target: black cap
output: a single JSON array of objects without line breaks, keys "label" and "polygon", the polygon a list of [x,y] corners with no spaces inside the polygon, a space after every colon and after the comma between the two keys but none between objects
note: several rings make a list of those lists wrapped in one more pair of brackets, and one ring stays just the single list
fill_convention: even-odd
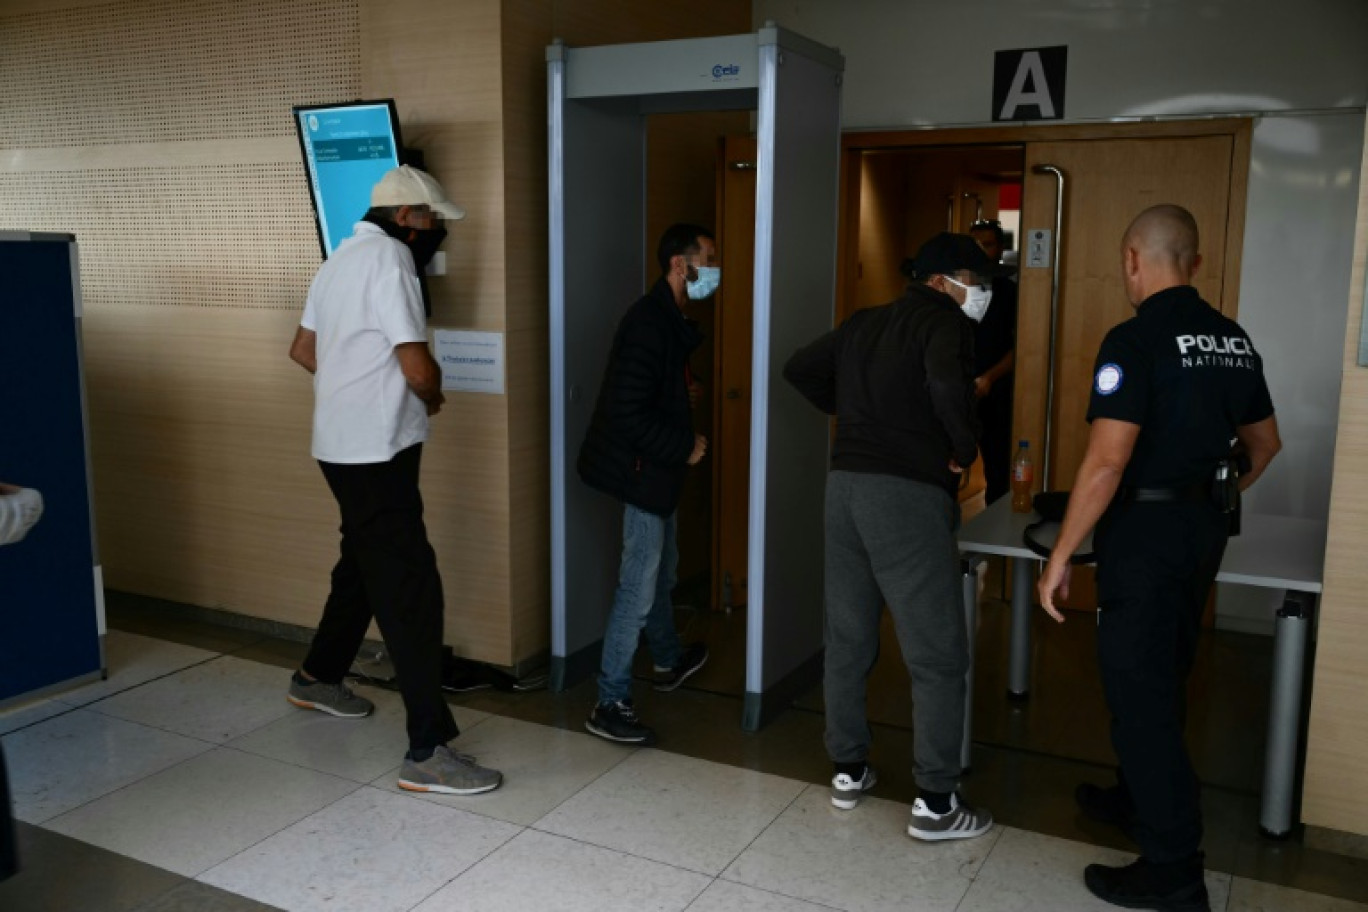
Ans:
[{"label": "black cap", "polygon": [[924,281],[934,275],[952,275],[961,270],[969,270],[981,277],[991,276],[993,269],[993,264],[974,238],[966,234],[941,232],[923,244],[914,257],[904,261],[902,271],[907,277]]}]

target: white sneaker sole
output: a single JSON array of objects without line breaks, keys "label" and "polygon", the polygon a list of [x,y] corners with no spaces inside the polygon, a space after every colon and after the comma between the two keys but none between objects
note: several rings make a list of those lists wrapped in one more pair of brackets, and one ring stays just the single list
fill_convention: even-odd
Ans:
[{"label": "white sneaker sole", "polygon": [[322,704],[302,700],[287,694],[287,701],[299,708],[316,710],[340,718],[363,718],[371,714],[371,709],[358,713],[348,713],[340,711]]},{"label": "white sneaker sole", "polygon": [[615,736],[606,730],[596,726],[590,721],[585,721],[585,727],[587,731],[603,739],[617,743],[644,746],[648,746],[654,743],[654,738],[647,736],[636,738],[627,738]]},{"label": "white sneaker sole", "polygon": [[910,823],[907,830],[909,836],[924,841],[940,841],[975,838],[985,834],[992,829],[993,825],[991,819],[986,825],[979,828],[962,830],[920,830]]},{"label": "white sneaker sole", "polygon": [[489,785],[463,789],[437,784],[425,784],[399,778],[397,785],[402,789],[415,792],[448,794],[465,796],[479,794],[491,791],[501,786],[501,780]]},{"label": "white sneaker sole", "polygon": [[860,790],[850,793],[850,797],[839,797],[833,792],[831,802],[834,807],[843,810],[852,810],[857,807],[864,794],[871,790],[877,783],[877,777],[871,769],[869,775],[869,783],[860,785]]},{"label": "white sneaker sole", "polygon": [[707,663],[709,656],[705,656],[702,662],[684,674],[676,681],[671,682],[667,684],[658,684],[653,685],[653,689],[658,692],[672,692],[680,687],[687,680],[704,667]]}]

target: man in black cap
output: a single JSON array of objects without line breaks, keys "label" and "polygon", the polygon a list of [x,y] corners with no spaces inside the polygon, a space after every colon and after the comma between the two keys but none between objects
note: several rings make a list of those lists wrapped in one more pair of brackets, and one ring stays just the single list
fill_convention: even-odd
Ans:
[{"label": "man in black cap", "polygon": [[878,655],[881,606],[888,604],[912,683],[915,775],[920,791],[908,827],[909,836],[927,840],[971,838],[991,830],[992,815],[964,804],[958,797],[968,661],[967,634],[960,592],[956,532],[959,523],[958,478],[975,460],[978,428],[975,413],[973,345],[974,326],[988,308],[990,261],[971,236],[943,233],[928,241],[903,268],[911,281],[900,300],[855,313],[838,328],[791,356],[784,376],[819,409],[838,418],[826,495],[825,538],[825,654],[826,747],[834,765],[832,803],[851,810],[876,779],[868,760],[870,735],[865,713],[866,681]]}]

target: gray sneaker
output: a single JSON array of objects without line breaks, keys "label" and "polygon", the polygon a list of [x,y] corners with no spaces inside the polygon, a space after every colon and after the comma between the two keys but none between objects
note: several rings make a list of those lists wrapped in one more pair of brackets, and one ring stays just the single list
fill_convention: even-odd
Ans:
[{"label": "gray sneaker", "polygon": [[366,698],[358,696],[343,684],[328,684],[321,681],[310,681],[295,673],[292,677],[287,697],[292,704],[305,709],[315,709],[341,718],[360,718],[369,715],[374,709],[374,704]]},{"label": "gray sneaker", "polygon": [[921,797],[917,798],[912,809],[907,833],[912,837],[928,841],[975,838],[987,832],[993,827],[993,818],[989,812],[975,809],[961,802],[956,794],[951,793],[951,808],[948,812],[938,815],[932,812]]},{"label": "gray sneaker", "polygon": [[858,780],[845,773],[836,773],[833,777],[831,785],[831,800],[833,805],[840,809],[847,810],[854,809],[858,804],[863,793],[873,788],[877,781],[876,774],[872,766],[866,764],[862,777]]},{"label": "gray sneaker", "polygon": [[501,784],[502,776],[500,772],[479,766],[472,756],[455,752],[443,745],[437,747],[430,758],[420,763],[406,758],[401,767],[398,786],[409,791],[442,793],[460,795],[473,795],[493,790]]}]

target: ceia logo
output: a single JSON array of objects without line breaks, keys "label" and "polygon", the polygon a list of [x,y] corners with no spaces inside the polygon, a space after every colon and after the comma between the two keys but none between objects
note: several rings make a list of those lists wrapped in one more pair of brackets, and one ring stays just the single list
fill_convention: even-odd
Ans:
[{"label": "ceia logo", "polygon": [[719,64],[714,66],[712,70],[712,74],[714,78],[719,79],[728,76],[739,76],[740,68],[738,64],[723,65]]},{"label": "ceia logo", "polygon": [[311,131],[317,131],[319,127],[319,123],[317,117],[311,114],[308,118],[308,126]]}]

